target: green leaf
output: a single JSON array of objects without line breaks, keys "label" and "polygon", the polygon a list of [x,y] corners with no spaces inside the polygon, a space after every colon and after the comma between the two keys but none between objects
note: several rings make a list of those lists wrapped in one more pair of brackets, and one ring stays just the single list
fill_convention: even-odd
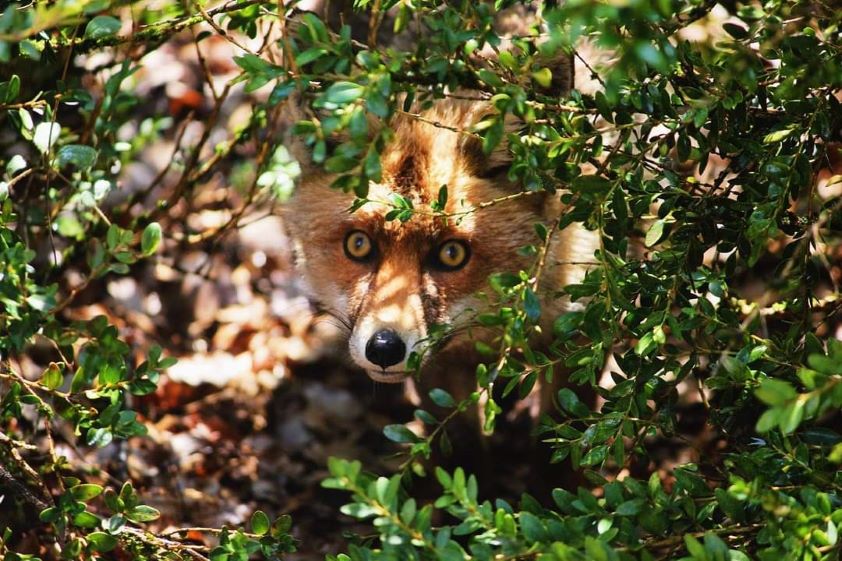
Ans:
[{"label": "green leaf", "polygon": [[584,194],[599,195],[607,194],[610,190],[612,186],[612,182],[602,176],[596,175],[582,175],[575,178],[570,187],[571,191],[576,192],[580,192]]},{"label": "green leaf", "polygon": [[779,142],[789,136],[794,132],[794,128],[787,128],[775,131],[768,134],[763,138],[763,142],[767,144]]},{"label": "green leaf", "polygon": [[39,513],[39,518],[42,522],[49,523],[55,522],[61,515],[61,511],[56,507],[50,507],[45,509]]},{"label": "green leaf", "polygon": [[842,442],[842,435],[832,429],[823,427],[811,427],[799,433],[806,443],[829,446]]},{"label": "green leaf", "polygon": [[505,84],[500,77],[495,73],[490,70],[485,68],[482,68],[477,71],[477,75],[480,80],[493,87],[501,87]]},{"label": "green leaf", "polygon": [[777,408],[771,408],[764,412],[758,420],[755,428],[757,432],[764,433],[769,431],[779,424],[780,415],[781,411]]},{"label": "green leaf", "polygon": [[711,533],[706,533],[704,537],[704,545],[705,549],[712,561],[728,561],[728,548],[725,542],[715,534]]},{"label": "green leaf", "polygon": [[241,56],[237,56],[233,59],[235,63],[248,73],[254,75],[265,74],[269,75],[273,72],[275,68],[271,63],[257,55],[249,53]]},{"label": "green leaf", "polygon": [[103,499],[107,508],[111,511],[116,512],[122,511],[125,505],[113,489],[106,489],[103,496]]},{"label": "green leaf", "polygon": [[789,382],[772,378],[767,378],[761,381],[760,387],[755,390],[755,395],[763,402],[770,405],[780,405],[790,401],[796,398],[798,394]]},{"label": "green leaf", "polygon": [[158,222],[152,222],[145,227],[141,237],[141,251],[144,256],[150,256],[156,252],[162,239],[162,229]]},{"label": "green leaf", "polygon": [[819,372],[830,375],[835,375],[842,372],[842,361],[820,354],[809,354],[807,361],[808,365],[813,369]]},{"label": "green leaf", "polygon": [[614,123],[614,118],[605,95],[602,91],[598,91],[595,95],[594,99],[597,109],[599,113],[604,119],[610,123]]},{"label": "green leaf", "polygon": [[383,433],[389,440],[400,443],[412,443],[422,440],[404,425],[400,424],[391,424],[384,427]]},{"label": "green leaf", "polygon": [[262,510],[258,510],[253,513],[250,521],[251,529],[254,534],[262,536],[268,532],[270,528],[270,521],[267,515]]},{"label": "green leaf", "polygon": [[765,356],[768,349],[767,345],[758,345],[750,350],[748,361],[747,359],[747,364],[750,364],[755,361]]},{"label": "green leaf", "polygon": [[324,94],[324,99],[326,102],[338,105],[345,105],[361,97],[365,93],[365,88],[361,85],[345,81],[333,83]]},{"label": "green leaf", "polygon": [[400,515],[401,520],[406,524],[412,524],[417,511],[416,503],[415,499],[411,498],[404,502],[401,508]]},{"label": "green leaf", "polygon": [[783,434],[789,434],[795,431],[801,423],[805,415],[805,401],[799,399],[784,407],[779,417],[779,425]]},{"label": "green leaf", "polygon": [[624,502],[617,506],[615,513],[621,516],[634,516],[640,513],[644,504],[644,499],[632,499]]},{"label": "green leaf", "polygon": [[89,21],[85,29],[85,38],[96,40],[116,34],[121,29],[121,23],[119,19],[111,16],[100,15],[95,17]]},{"label": "green leaf", "polygon": [[643,335],[635,346],[634,351],[637,354],[641,356],[646,356],[656,349],[658,345],[655,341],[653,332],[648,332]]},{"label": "green leaf", "polygon": [[694,560],[701,561],[709,561],[703,545],[695,538],[691,535],[685,533],[684,540],[688,551]]},{"label": "green leaf", "polygon": [[292,519],[290,515],[285,514],[278,517],[274,522],[272,526],[271,533],[272,536],[277,539],[280,538],[288,533],[292,526]]},{"label": "green leaf", "polygon": [[553,333],[558,337],[564,336],[573,333],[581,324],[585,314],[577,311],[564,313],[555,319],[553,326]]},{"label": "green leaf", "polygon": [[541,542],[547,540],[546,530],[540,519],[534,515],[528,512],[522,512],[519,516],[519,521],[524,537],[530,542]]},{"label": "green leaf", "polygon": [[552,71],[548,68],[542,68],[532,73],[532,78],[537,84],[546,89],[550,87],[552,83]]},{"label": "green leaf", "polygon": [[31,59],[33,60],[29,62],[40,60],[43,48],[43,43],[34,41],[29,39],[23,39],[18,45],[21,56]]},{"label": "green leaf", "polygon": [[86,502],[99,495],[103,492],[103,488],[101,485],[93,484],[81,484],[73,487],[69,490],[72,497],[76,500],[82,502]]},{"label": "green leaf", "polygon": [[534,291],[530,288],[526,288],[524,292],[524,310],[529,321],[534,322],[540,317],[541,311],[540,303]]},{"label": "green leaf", "polygon": [[589,450],[581,460],[581,465],[590,466],[601,464],[606,459],[609,448],[607,445],[599,445]]},{"label": "green leaf", "polygon": [[87,539],[95,551],[102,553],[108,552],[114,549],[118,542],[115,536],[102,532],[93,532],[87,535]]},{"label": "green leaf", "polygon": [[17,74],[13,74],[7,82],[0,83],[0,102],[13,103],[20,92],[20,86],[21,82],[20,78]]},{"label": "green leaf", "polygon": [[439,421],[436,417],[427,411],[422,409],[418,409],[414,411],[414,416],[425,424],[430,425],[437,425]]},{"label": "green leaf", "polygon": [[79,513],[74,516],[72,521],[74,525],[83,528],[92,528],[98,526],[101,522],[100,518],[92,513],[87,511],[84,511]]},{"label": "green leaf", "polygon": [[296,87],[295,82],[290,80],[291,81],[286,81],[277,83],[270,94],[267,103],[272,106],[277,105],[289,97]]},{"label": "green leaf", "polygon": [[125,514],[128,519],[134,522],[145,522],[155,520],[161,516],[158,510],[152,507],[145,505],[138,505],[129,510]]},{"label": "green leaf", "polygon": [[500,143],[503,137],[504,131],[504,124],[502,118],[496,118],[487,129],[482,140],[482,146],[483,152],[487,155],[491,153]]},{"label": "green leaf", "polygon": [[362,519],[376,515],[379,511],[377,509],[370,505],[362,503],[353,503],[344,505],[340,508],[340,512],[346,515]]},{"label": "green leaf", "polygon": [[62,369],[57,363],[51,363],[44,372],[41,381],[43,385],[52,390],[59,388],[62,384],[64,380]]},{"label": "green leaf", "polygon": [[74,144],[70,144],[61,147],[58,152],[56,158],[56,162],[58,169],[67,165],[72,165],[79,169],[86,169],[91,167],[95,162],[97,155],[97,151],[89,146]]},{"label": "green leaf", "polygon": [[564,411],[575,417],[586,417],[590,412],[587,406],[581,402],[579,398],[573,390],[569,388],[562,388],[557,395],[559,404]]},{"label": "green leaf", "polygon": [[300,53],[296,56],[295,61],[298,66],[304,66],[320,58],[329,51],[323,47],[312,47]]},{"label": "green leaf", "polygon": [[11,177],[15,175],[18,172],[26,168],[28,164],[23,156],[16,154],[10,158],[6,166],[6,173]]},{"label": "green leaf", "polygon": [[648,247],[652,247],[662,239],[665,223],[663,219],[659,219],[654,222],[647,232],[645,238],[645,245]]},{"label": "green leaf", "polygon": [[453,397],[446,391],[439,388],[435,388],[428,393],[432,401],[437,405],[441,407],[450,408],[455,407],[456,403]]}]

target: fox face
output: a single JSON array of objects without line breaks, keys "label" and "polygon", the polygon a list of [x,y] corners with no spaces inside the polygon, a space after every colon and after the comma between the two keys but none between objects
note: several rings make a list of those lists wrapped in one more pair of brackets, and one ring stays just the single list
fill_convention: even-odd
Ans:
[{"label": "fox face", "polygon": [[[332,177],[316,172],[306,177],[285,209],[284,221],[293,241],[297,263],[311,298],[327,312],[339,319],[349,332],[348,348],[351,359],[377,382],[400,382],[408,375],[407,358],[416,351],[427,366],[441,349],[427,349],[431,326],[442,324],[458,325],[480,311],[485,301],[477,296],[493,272],[516,271],[529,265],[516,253],[520,247],[534,242],[531,225],[542,218],[543,195],[520,196],[503,204],[480,207],[481,203],[501,198],[518,190],[505,179],[505,163],[495,154],[483,156],[478,139],[466,132],[482,116],[480,108],[461,101],[442,101],[419,119],[403,115],[391,124],[395,134],[382,154],[382,181],[369,186],[368,202],[354,212],[348,211],[355,197],[329,188]],[[411,201],[415,210],[409,221],[386,220],[395,193]],[[444,211],[435,212],[433,206],[443,185],[449,193]],[[467,334],[449,337],[444,346],[457,345]]]}]

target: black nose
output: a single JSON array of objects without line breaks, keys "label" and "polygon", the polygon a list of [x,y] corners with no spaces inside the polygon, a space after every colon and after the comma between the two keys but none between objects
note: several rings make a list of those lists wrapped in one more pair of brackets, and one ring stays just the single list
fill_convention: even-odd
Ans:
[{"label": "black nose", "polygon": [[397,364],[403,361],[407,347],[398,334],[391,330],[382,330],[375,333],[367,342],[365,351],[366,357],[369,361],[385,369],[390,366]]}]

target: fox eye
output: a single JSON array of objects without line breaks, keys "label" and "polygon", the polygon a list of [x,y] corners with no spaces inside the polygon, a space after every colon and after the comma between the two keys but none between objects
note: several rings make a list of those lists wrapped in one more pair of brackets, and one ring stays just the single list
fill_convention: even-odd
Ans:
[{"label": "fox eye", "polygon": [[344,250],[347,257],[355,261],[362,262],[366,261],[374,254],[374,246],[372,240],[365,232],[358,230],[353,230],[346,235],[344,243]]},{"label": "fox eye", "polygon": [[467,244],[460,240],[448,240],[441,244],[437,251],[435,262],[437,268],[448,271],[454,271],[463,267],[467,262],[470,256],[470,250]]}]

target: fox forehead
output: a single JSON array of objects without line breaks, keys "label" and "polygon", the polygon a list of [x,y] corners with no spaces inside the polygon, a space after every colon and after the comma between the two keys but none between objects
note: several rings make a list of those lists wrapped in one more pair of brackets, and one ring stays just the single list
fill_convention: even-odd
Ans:
[{"label": "fox forehead", "polygon": [[[477,176],[483,157],[478,139],[468,130],[476,116],[470,105],[445,103],[443,109],[436,106],[419,117],[399,114],[391,123],[393,133],[381,155],[382,176],[379,181],[369,183],[366,203],[352,213],[346,212],[354,199],[353,195],[326,189],[331,177],[318,173],[306,178],[293,199],[292,204],[301,208],[312,218],[314,214],[331,215],[338,225],[354,227],[400,239],[436,238],[449,235],[470,237],[475,228],[475,219],[470,210],[475,203],[501,195],[498,187]],[[386,215],[395,208],[395,194],[411,202],[416,211],[407,223],[385,220]],[[433,211],[433,204],[439,201],[442,188],[446,188],[447,200],[444,207]],[[437,128],[432,122],[447,128]]]},{"label": "fox forehead", "polygon": [[382,154],[383,183],[392,191],[412,199],[413,203],[427,206],[437,199],[441,188],[446,185],[449,191],[457,200],[462,192],[472,187],[471,179],[475,177],[481,155],[479,140],[469,130],[477,116],[475,109],[463,104],[442,103],[420,116],[399,114],[393,122],[393,137]]}]

